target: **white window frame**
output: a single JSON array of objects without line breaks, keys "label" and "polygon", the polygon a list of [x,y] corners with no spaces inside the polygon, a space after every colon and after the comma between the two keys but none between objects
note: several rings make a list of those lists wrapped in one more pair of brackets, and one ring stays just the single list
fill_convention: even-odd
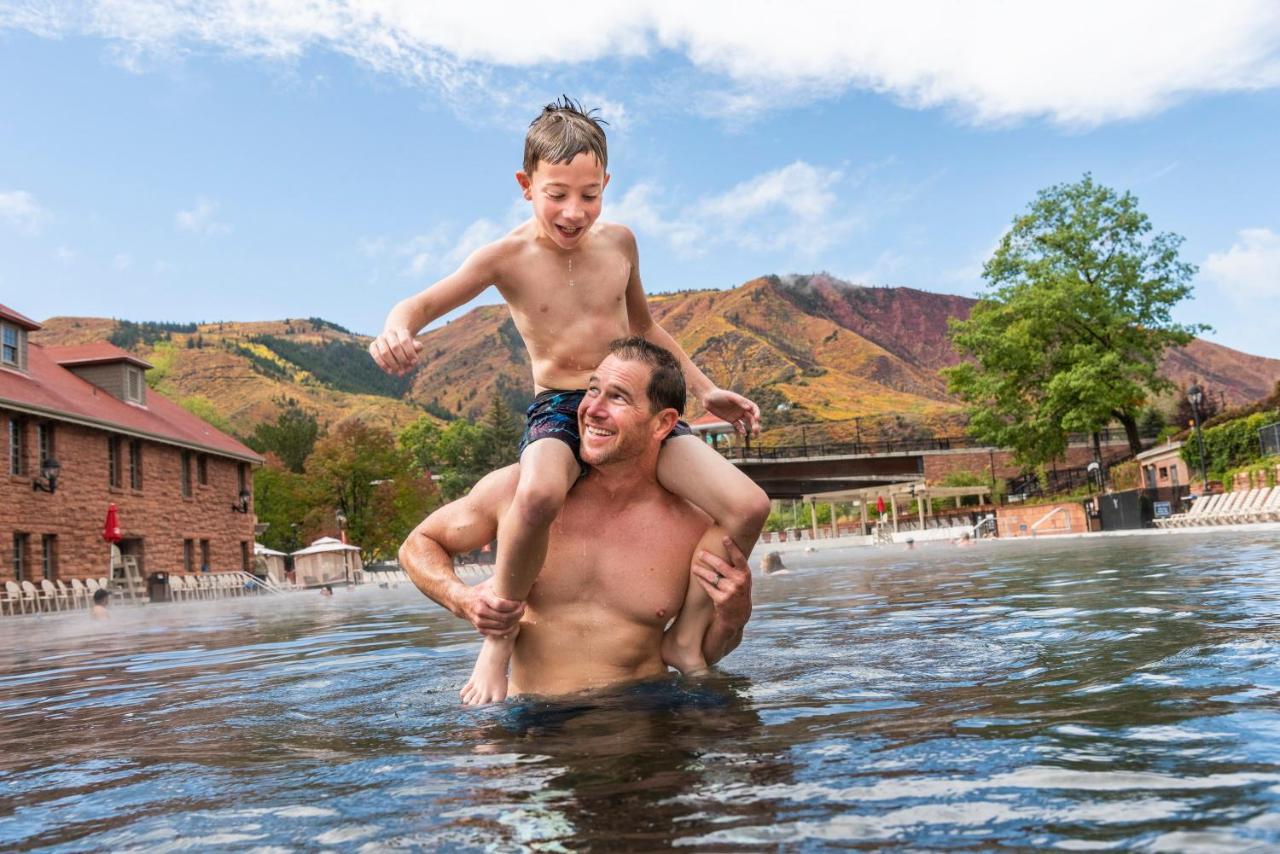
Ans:
[{"label": "white window frame", "polygon": [[[12,324],[0,323],[0,362],[20,369],[22,356],[21,347],[21,330]],[[11,346],[13,350],[13,356],[11,360],[8,354]],[[12,343],[9,342],[9,335],[12,335]]]}]

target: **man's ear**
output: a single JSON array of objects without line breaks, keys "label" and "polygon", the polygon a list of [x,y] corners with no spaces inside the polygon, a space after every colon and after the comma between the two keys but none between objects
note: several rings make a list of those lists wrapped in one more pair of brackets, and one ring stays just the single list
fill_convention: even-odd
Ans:
[{"label": "man's ear", "polygon": [[675,409],[671,408],[667,408],[662,410],[654,416],[654,427],[653,434],[657,439],[661,440],[666,438],[674,427],[679,419],[679,415]]},{"label": "man's ear", "polygon": [[531,177],[521,169],[515,175],[517,182],[521,188],[525,199],[531,201]]}]

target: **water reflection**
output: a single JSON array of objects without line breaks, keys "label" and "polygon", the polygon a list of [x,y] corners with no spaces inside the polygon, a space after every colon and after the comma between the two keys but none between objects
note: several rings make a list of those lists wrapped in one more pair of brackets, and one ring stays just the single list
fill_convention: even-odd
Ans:
[{"label": "water reflection", "polygon": [[117,610],[106,628],[74,614],[0,621],[7,658],[0,671],[0,848],[94,849],[447,847],[660,849],[824,846],[1245,848],[1280,845],[1280,717],[1275,700],[1280,688],[1280,535],[1222,533],[1151,538],[833,552],[788,559],[791,574],[758,579],[756,615],[742,648],[709,681],[634,687],[567,703],[465,710],[455,697],[478,645],[473,634],[408,589],[343,592],[328,601],[303,596]]}]

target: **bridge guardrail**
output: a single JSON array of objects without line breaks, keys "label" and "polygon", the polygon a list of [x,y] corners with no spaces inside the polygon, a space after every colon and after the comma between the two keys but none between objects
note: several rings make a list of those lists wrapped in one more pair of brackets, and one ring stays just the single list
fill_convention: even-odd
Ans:
[{"label": "bridge guardrail", "polygon": [[[765,461],[823,456],[871,455],[964,449],[987,449],[992,446],[968,436],[952,436],[870,442],[806,442],[794,445],[754,446],[738,446],[718,449],[728,460]],[[1105,430],[1099,435],[1103,444],[1127,440],[1123,431]],[[1071,434],[1068,445],[1085,445],[1093,443],[1091,435]]]}]

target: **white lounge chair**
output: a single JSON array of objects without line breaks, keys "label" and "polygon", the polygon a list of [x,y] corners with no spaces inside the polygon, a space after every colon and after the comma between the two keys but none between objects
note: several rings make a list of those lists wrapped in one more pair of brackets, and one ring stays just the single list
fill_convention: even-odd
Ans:
[{"label": "white lounge chair", "polygon": [[1264,496],[1256,505],[1247,521],[1256,522],[1271,521],[1280,511],[1280,486],[1265,490]]},{"label": "white lounge chair", "polygon": [[60,588],[54,584],[51,580],[46,578],[41,580],[41,589],[46,602],[52,603],[55,608],[60,611],[70,606],[69,597],[64,588]]},{"label": "white lounge chair", "polygon": [[36,610],[42,611],[47,610],[52,610],[52,600],[48,599],[41,590],[36,587],[31,581],[23,580],[20,584],[25,598],[29,599],[34,603]]},{"label": "white lounge chair", "polygon": [[17,609],[22,606],[22,598],[20,590],[14,582],[7,582],[0,593],[0,614],[6,607],[11,615],[17,613]]},{"label": "white lounge chair", "polygon": [[79,578],[74,578],[70,581],[73,598],[78,604],[87,607],[91,604],[92,597],[92,593]]},{"label": "white lounge chair", "polygon": [[1208,524],[1212,524],[1216,525],[1221,524],[1229,515],[1233,513],[1240,504],[1243,496],[1242,492],[1237,491],[1235,492],[1225,493],[1223,500],[1211,513],[1205,521]]},{"label": "white lounge chair", "polygon": [[1163,520],[1157,520],[1157,526],[1175,528],[1198,524],[1208,513],[1217,502],[1219,495],[1206,495],[1202,494],[1193,501],[1190,509],[1186,512],[1169,517]]}]

